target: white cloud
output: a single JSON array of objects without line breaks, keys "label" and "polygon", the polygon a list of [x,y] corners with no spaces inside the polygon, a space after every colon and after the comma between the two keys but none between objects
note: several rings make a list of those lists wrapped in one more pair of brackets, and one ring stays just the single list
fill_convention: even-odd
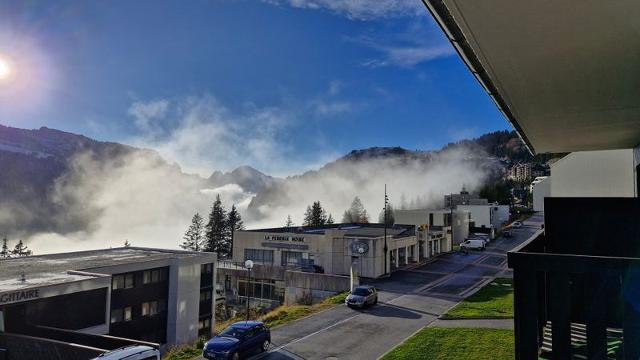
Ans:
[{"label": "white cloud", "polygon": [[452,47],[448,44],[443,45],[427,46],[381,46],[377,45],[373,47],[384,55],[380,58],[370,59],[363,62],[363,65],[371,67],[400,66],[398,67],[412,67],[421,63],[436,59],[450,56],[455,53]]},{"label": "white cloud", "polygon": [[144,102],[134,102],[129,108],[127,114],[133,118],[136,126],[144,130],[151,131],[155,126],[151,121],[165,117],[169,108],[169,101],[165,100],[156,100],[158,101]]},{"label": "white cloud", "polygon": [[[290,114],[277,107],[268,107],[262,108],[250,107],[241,112],[232,112],[212,95],[194,96],[179,100],[155,100],[147,102],[135,102],[129,112],[135,119],[141,134],[129,141],[135,146],[153,148],[168,160],[180,163],[185,170],[208,176],[213,169],[229,170],[243,164],[250,164],[266,171],[283,171],[278,167],[287,164],[284,158],[289,148],[286,142],[278,141],[281,134],[289,124]],[[153,119],[154,121],[137,121],[139,119]]]},{"label": "white cloud", "polygon": [[426,13],[426,9],[420,0],[261,0],[264,2],[276,5],[288,5],[295,8],[314,9],[324,9],[353,20],[371,20],[381,18],[401,17],[414,16]]}]

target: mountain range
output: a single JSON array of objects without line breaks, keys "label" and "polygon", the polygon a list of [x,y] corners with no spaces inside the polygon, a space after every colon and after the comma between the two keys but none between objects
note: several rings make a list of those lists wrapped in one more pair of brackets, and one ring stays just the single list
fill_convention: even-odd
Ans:
[{"label": "mountain range", "polygon": [[[408,177],[420,177],[423,172],[446,163],[452,154],[457,154],[456,163],[487,175],[480,181],[492,181],[501,177],[505,166],[510,161],[531,160],[531,156],[514,132],[501,131],[484,135],[478,138],[450,144],[437,151],[415,151],[397,147],[377,147],[355,150],[317,170],[285,178],[277,178],[263,173],[249,166],[241,166],[229,172],[214,171],[208,178],[183,173],[177,165],[169,163],[153,150],[143,149],[117,143],[97,141],[84,136],[43,127],[35,130],[19,129],[0,125],[0,234],[31,234],[39,232],[54,232],[62,234],[78,231],[85,231],[89,226],[85,216],[72,216],[68,214],[90,214],[91,208],[82,202],[82,198],[69,202],[60,193],[60,187],[68,184],[67,174],[74,169],[74,160],[81,154],[89,154],[95,162],[112,162],[132,156],[144,156],[152,159],[156,165],[168,169],[201,189],[215,189],[231,184],[239,186],[251,199],[246,210],[249,219],[260,219],[270,212],[291,202],[302,201],[296,197],[303,192],[316,192],[320,195],[330,187],[335,187],[341,182],[352,184],[355,189],[379,175],[382,169],[391,174],[396,173]],[[344,197],[352,197],[349,187],[345,187]],[[439,194],[434,193],[434,198],[439,198]]]}]

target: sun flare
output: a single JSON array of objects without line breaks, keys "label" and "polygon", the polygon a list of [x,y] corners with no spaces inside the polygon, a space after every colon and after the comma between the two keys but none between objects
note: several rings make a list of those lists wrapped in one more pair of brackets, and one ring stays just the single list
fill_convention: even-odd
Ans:
[{"label": "sun flare", "polygon": [[11,70],[10,66],[8,62],[2,58],[0,58],[0,80],[6,78],[10,75],[11,71]]}]

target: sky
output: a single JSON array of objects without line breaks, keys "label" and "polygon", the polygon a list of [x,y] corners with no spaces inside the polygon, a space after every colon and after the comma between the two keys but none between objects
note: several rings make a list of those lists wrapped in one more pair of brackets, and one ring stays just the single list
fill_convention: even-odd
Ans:
[{"label": "sky", "polygon": [[164,157],[181,165],[186,171],[204,174],[248,164],[267,173],[282,176],[313,169],[352,150],[374,146],[400,146],[410,149],[437,149],[446,143],[508,128],[508,124],[457,55],[420,0],[290,0],[144,1],[4,1],[0,2],[0,59],[9,65],[10,75],[0,80],[0,124],[22,128],[48,127],[78,133],[100,140],[114,141],[158,150]]}]

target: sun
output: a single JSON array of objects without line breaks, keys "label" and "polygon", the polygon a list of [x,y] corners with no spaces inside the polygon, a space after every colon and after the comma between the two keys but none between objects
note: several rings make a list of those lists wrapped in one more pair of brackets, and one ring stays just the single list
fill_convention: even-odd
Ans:
[{"label": "sun", "polygon": [[0,58],[0,80],[5,78],[9,77],[9,76],[11,72],[11,68],[8,62],[2,58]]}]

